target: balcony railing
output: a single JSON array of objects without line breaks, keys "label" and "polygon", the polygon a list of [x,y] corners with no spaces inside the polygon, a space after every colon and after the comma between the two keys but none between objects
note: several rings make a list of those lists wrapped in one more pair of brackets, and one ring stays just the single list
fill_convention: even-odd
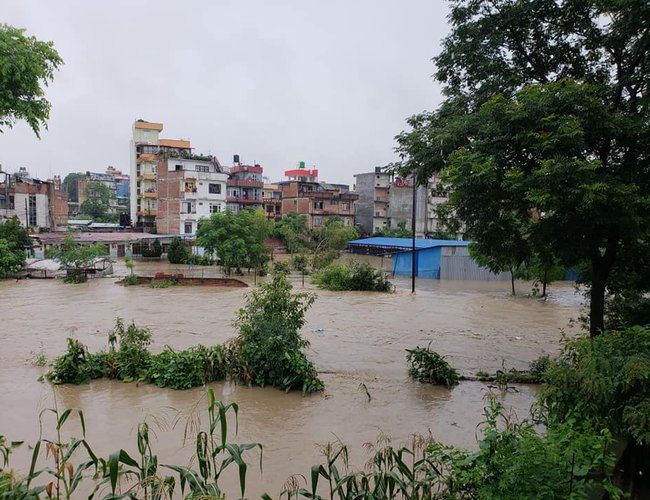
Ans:
[{"label": "balcony railing", "polygon": [[251,187],[262,188],[264,184],[262,181],[258,181],[249,179],[245,180],[241,179],[230,179],[226,181],[228,186],[236,186]]},{"label": "balcony railing", "polygon": [[226,201],[232,203],[243,203],[258,204],[262,204],[262,199],[260,198],[256,198],[234,197],[227,197]]}]

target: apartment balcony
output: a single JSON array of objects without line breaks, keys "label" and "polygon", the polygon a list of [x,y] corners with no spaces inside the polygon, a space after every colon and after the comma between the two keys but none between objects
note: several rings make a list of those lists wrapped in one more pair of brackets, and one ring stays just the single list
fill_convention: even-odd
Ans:
[{"label": "apartment balcony", "polygon": [[376,197],[374,201],[377,203],[387,203],[389,202],[388,198],[386,198]]},{"label": "apartment balcony", "polygon": [[157,178],[157,174],[155,173],[145,173],[143,174],[138,176],[138,179],[141,180],[156,180]]},{"label": "apartment balcony", "polygon": [[150,216],[153,217],[157,216],[157,210],[141,210],[136,212],[137,214],[137,216],[144,217]]},{"label": "apartment balcony", "polygon": [[142,197],[147,198],[157,198],[157,192],[142,192],[141,195]]},{"label": "apartment balcony", "polygon": [[243,187],[247,187],[262,188],[264,184],[262,181],[251,180],[229,179],[228,178],[227,183],[228,186],[236,187],[240,186]]},{"label": "apartment balcony", "polygon": [[137,155],[138,162],[139,161],[149,161],[153,162],[158,160],[157,154],[145,153],[141,153]]},{"label": "apartment balcony", "polygon": [[262,204],[263,200],[261,198],[257,198],[235,197],[227,197],[226,201],[229,203],[234,203],[255,204]]},{"label": "apartment balcony", "polygon": [[231,166],[230,173],[232,174],[244,172],[262,174],[264,169],[260,166],[242,165],[237,165],[232,167]]}]

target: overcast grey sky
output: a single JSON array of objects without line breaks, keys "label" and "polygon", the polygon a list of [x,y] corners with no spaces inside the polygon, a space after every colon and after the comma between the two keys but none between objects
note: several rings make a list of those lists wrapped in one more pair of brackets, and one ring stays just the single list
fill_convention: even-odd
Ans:
[{"label": "overcast grey sky", "polygon": [[164,122],[163,138],[191,140],[196,152],[216,154],[222,164],[230,165],[235,152],[245,163],[260,162],[271,181],[282,180],[283,172],[301,161],[319,168],[321,180],[353,184],[353,173],[365,172],[394,160],[394,136],[406,127],[405,117],[436,106],[441,100],[439,87],[431,80],[434,68],[431,58],[438,52],[440,39],[448,32],[446,17],[448,9],[444,0],[362,0],[281,1],[263,0],[144,1],[126,0],[98,1],[0,0],[0,21],[24,29],[41,40],[52,40],[65,62],[46,92],[52,106],[49,128],[39,141],[23,122],[0,134],[0,164],[11,173],[24,165],[34,176],[64,175],[73,171],[102,171],[109,165],[129,171],[128,146],[134,119]]}]

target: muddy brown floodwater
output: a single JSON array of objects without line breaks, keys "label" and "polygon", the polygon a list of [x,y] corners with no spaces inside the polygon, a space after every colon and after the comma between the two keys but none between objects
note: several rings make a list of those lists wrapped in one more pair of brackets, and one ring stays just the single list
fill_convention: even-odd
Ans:
[{"label": "muddy brown floodwater", "polygon": [[[538,355],[557,352],[563,329],[580,314],[581,300],[570,283],[553,284],[547,301],[508,295],[509,282],[443,282],[419,279],[415,296],[410,294],[410,281],[398,279],[396,294],[317,291],[318,298],[309,313],[302,334],[312,343],[308,354],[326,381],[325,393],[306,397],[269,388],[249,388],[228,383],[210,384],[224,402],[236,401],[240,408],[238,443],[258,442],[264,445],[263,475],[255,465],[259,456],[249,455],[248,497],[258,497],[263,491],[277,497],[286,478],[293,473],[309,474],[310,466],[322,460],[316,444],[339,439],[350,446],[353,466],[362,467],[367,459],[361,445],[376,438],[380,431],[392,437],[395,443],[406,442],[410,433],[432,433],[434,438],[449,444],[471,447],[476,445],[476,427],[480,423],[487,385],[467,381],[450,390],[409,381],[404,349],[429,345],[466,373],[505,367],[524,368]],[[105,456],[121,447],[134,451],[136,425],[147,417],[156,433],[154,449],[162,463],[186,464],[194,444],[182,445],[183,425],[171,429],[176,411],[189,408],[205,395],[205,388],[177,391],[142,384],[98,381],[84,386],[54,386],[36,381],[44,370],[30,361],[42,353],[50,360],[65,350],[67,336],[76,337],[95,351],[107,346],[107,334],[117,316],[153,330],[153,350],[223,342],[235,334],[230,322],[248,290],[207,287],[175,287],[163,289],[117,286],[112,279],[97,279],[81,285],[66,285],[59,280],[0,281],[0,435],[32,442],[38,437],[38,411],[53,405],[83,408],[88,428],[88,438],[95,451]],[[519,385],[519,392],[503,394],[504,402],[524,418],[533,400],[535,388]],[[27,451],[16,454],[15,468],[27,467]],[[232,495],[238,495],[234,476],[225,483]],[[371,396],[370,401],[359,385],[364,383]],[[301,288],[299,277],[291,277],[297,289]]]}]

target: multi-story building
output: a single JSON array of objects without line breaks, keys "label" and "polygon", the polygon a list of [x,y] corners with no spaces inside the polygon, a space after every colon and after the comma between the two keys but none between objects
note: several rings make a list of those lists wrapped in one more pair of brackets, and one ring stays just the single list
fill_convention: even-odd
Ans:
[{"label": "multi-story building", "polygon": [[158,154],[160,146],[160,133],[163,129],[163,124],[147,122],[143,120],[138,120],[134,123],[130,151],[130,171],[132,181],[130,187],[130,211],[133,225],[137,230],[150,231],[155,230],[155,219],[158,207],[156,177],[156,168],[158,161]]},{"label": "multi-story building", "polygon": [[227,182],[227,205],[229,209],[236,213],[245,208],[257,209],[262,208],[263,203],[262,196],[262,189],[264,185],[262,174],[264,169],[259,164],[247,165],[241,163],[239,155],[234,155],[233,164],[229,172],[229,178]]},{"label": "multi-story building", "polygon": [[[137,120],[133,126],[133,137],[131,143],[131,216],[136,230],[149,231],[155,230],[177,234],[195,231],[198,218],[209,215],[210,210],[222,210],[226,189],[222,184],[225,179],[223,169],[215,157],[208,155],[194,154],[189,140],[161,139],[159,134],[163,129],[163,124]],[[159,197],[159,182],[162,178],[165,192]],[[210,192],[209,189],[220,189],[220,192]],[[156,220],[160,211],[161,221]],[[193,186],[186,188],[186,184]]]},{"label": "multi-story building", "polygon": [[[391,174],[382,171],[381,167],[375,167],[375,172],[356,174],[356,191],[359,195],[359,199],[356,205],[355,222],[362,235],[371,235],[382,229],[397,229],[401,224],[408,230],[412,228],[413,202],[413,187],[411,179],[395,177]],[[416,234],[421,237],[434,233],[442,229],[438,218],[437,207],[447,199],[445,193],[439,193],[437,189],[440,179],[434,175],[429,181],[427,186],[417,186],[416,191],[416,204],[415,208]]]},{"label": "multi-story building", "polygon": [[116,169],[112,166],[108,166],[106,170],[106,174],[111,175],[113,178],[115,186],[115,194],[116,208],[119,213],[125,212],[129,210],[130,192],[130,176]]},{"label": "multi-story building", "polygon": [[263,184],[262,195],[263,208],[269,220],[280,220],[282,217],[281,205],[282,207],[282,191],[280,185],[276,183],[269,184]]},{"label": "multi-story building", "polygon": [[[309,170],[300,167],[299,169],[284,171],[289,180],[279,183],[282,190],[282,215],[291,212],[307,215],[307,227],[311,229],[324,225],[330,218],[340,217],[346,225],[354,225],[354,204],[358,197],[356,193],[350,192],[348,185],[340,184],[330,184],[318,181],[318,169]],[[305,166],[301,162],[301,167]]]},{"label": "multi-story building", "polygon": [[0,186],[0,220],[17,216],[23,227],[30,228],[36,232],[45,231],[52,231],[66,226],[68,217],[67,194],[61,188],[61,181],[58,176],[46,181],[32,178],[22,166],[17,173],[11,174],[4,172],[0,172],[4,179]]},{"label": "multi-story building", "polygon": [[164,234],[192,234],[196,232],[199,219],[208,217],[213,213],[218,213],[224,211],[226,207],[226,189],[228,176],[216,158],[209,160],[201,160],[189,159],[162,153],[156,168],[157,176],[157,205],[156,226],[159,233]]}]

